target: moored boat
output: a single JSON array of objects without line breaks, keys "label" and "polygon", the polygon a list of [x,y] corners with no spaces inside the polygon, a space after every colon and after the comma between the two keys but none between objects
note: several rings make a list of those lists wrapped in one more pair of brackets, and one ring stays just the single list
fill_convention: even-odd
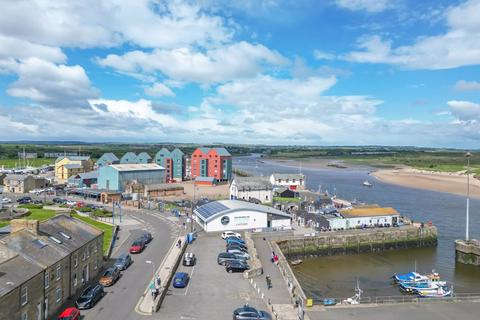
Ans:
[{"label": "moored boat", "polygon": [[416,272],[408,272],[410,273],[402,274],[395,274],[393,277],[394,281],[401,284],[412,284],[433,282],[440,281],[440,277],[438,273],[433,272],[432,274],[427,275],[423,275]]},{"label": "moored boat", "polygon": [[453,289],[445,285],[446,286],[441,286],[439,287],[435,290],[420,290],[416,291],[416,293],[419,297],[430,298],[438,298],[447,297],[452,295]]},{"label": "moored boat", "polygon": [[370,187],[372,187],[374,185],[372,184],[367,180],[366,179],[363,183],[363,186]]}]

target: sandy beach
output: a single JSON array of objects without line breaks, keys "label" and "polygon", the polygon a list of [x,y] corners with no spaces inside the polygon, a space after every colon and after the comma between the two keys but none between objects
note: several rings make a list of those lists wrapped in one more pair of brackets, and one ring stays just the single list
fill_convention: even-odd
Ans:
[{"label": "sandy beach", "polygon": [[[466,174],[456,173],[432,172],[405,167],[406,168],[400,168],[381,170],[371,173],[380,181],[397,185],[414,188],[443,192],[460,195],[462,196],[466,195],[467,181]],[[476,179],[471,176],[470,181],[470,195],[476,198],[480,198],[480,180]]]}]

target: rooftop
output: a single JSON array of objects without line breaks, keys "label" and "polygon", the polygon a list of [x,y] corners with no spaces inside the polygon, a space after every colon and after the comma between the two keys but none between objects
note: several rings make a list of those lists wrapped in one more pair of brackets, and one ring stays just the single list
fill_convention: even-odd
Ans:
[{"label": "rooftop", "polygon": [[236,183],[235,184],[240,191],[245,191],[264,190],[269,189],[267,190],[272,190],[273,188],[272,184],[270,182],[268,177],[235,177],[232,183]]},{"label": "rooftop", "polygon": [[350,217],[361,217],[380,216],[399,215],[399,212],[394,209],[395,208],[389,207],[366,207],[364,208],[354,208],[352,209],[340,210],[340,212],[343,216],[347,218]]},{"label": "rooftop", "polygon": [[164,170],[164,168],[158,164],[152,163],[136,164],[133,163],[129,164],[113,164],[109,166],[115,169],[115,170],[122,171],[138,171],[159,170]]},{"label": "rooftop", "polygon": [[[118,157],[115,154],[111,153],[105,153],[98,159],[101,160],[99,159],[105,160],[109,162],[119,161]],[[98,163],[98,160],[97,161]]]},{"label": "rooftop", "polygon": [[64,159],[65,158],[69,159],[71,161],[85,161],[90,160],[90,156],[60,156],[55,160],[55,164],[56,163]]},{"label": "rooftop", "polygon": [[72,163],[64,165],[65,168],[68,169],[81,169],[82,167],[82,165],[80,164],[75,164]]},{"label": "rooftop", "polygon": [[195,214],[202,220],[206,222],[210,221],[219,216],[229,213],[237,211],[247,210],[260,212],[288,218],[292,216],[291,215],[274,208],[267,206],[252,203],[244,201],[234,200],[221,200],[207,203],[195,209]]},{"label": "rooftop", "polygon": [[23,181],[24,180],[30,176],[32,175],[16,174],[7,174],[5,178],[7,180]]},{"label": "rooftop", "polygon": [[285,173],[274,173],[272,174],[275,180],[281,179],[284,180],[288,179],[292,180],[295,179],[297,180],[306,178],[304,174]]},{"label": "rooftop", "polygon": [[176,190],[184,190],[184,188],[183,186],[179,184],[169,183],[165,183],[163,184],[159,184],[145,185],[145,190],[148,191],[157,191]]}]

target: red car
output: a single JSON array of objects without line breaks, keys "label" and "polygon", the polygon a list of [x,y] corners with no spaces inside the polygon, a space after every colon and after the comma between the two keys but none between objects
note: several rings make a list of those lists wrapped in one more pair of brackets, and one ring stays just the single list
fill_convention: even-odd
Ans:
[{"label": "red car", "polygon": [[135,253],[140,253],[144,250],[145,246],[145,241],[142,239],[138,239],[134,241],[130,248],[130,253],[134,254]]},{"label": "red car", "polygon": [[80,312],[77,308],[71,307],[66,309],[58,316],[57,320],[79,320],[80,318]]}]

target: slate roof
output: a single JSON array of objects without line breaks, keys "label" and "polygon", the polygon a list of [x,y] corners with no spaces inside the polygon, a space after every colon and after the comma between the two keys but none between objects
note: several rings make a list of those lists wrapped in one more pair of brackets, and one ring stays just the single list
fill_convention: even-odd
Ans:
[{"label": "slate roof", "polygon": [[82,165],[78,164],[67,164],[63,166],[67,169],[81,169],[82,167]]},{"label": "slate roof", "polygon": [[155,163],[151,163],[141,164],[132,163],[130,164],[114,164],[109,166],[115,169],[115,170],[122,171],[139,171],[158,170],[163,170],[165,169],[161,166]]},{"label": "slate roof", "polygon": [[115,154],[111,153],[105,153],[97,160],[97,164],[99,160],[106,160],[108,162],[112,162],[119,161],[118,157]]},{"label": "slate roof", "polygon": [[220,157],[221,156],[231,156],[231,155],[225,148],[221,147],[219,148],[214,148],[214,149]]},{"label": "slate roof", "polygon": [[12,180],[19,181],[23,181],[31,175],[17,174],[7,174],[5,178],[5,180]]},{"label": "slate roof", "polygon": [[55,160],[55,164],[56,163],[66,158],[72,161],[85,161],[90,160],[90,156],[60,156]]},{"label": "slate roof", "polygon": [[21,284],[29,280],[44,270],[35,263],[26,259],[6,246],[0,243],[0,252],[2,253],[0,256],[0,297],[4,296],[16,288]]},{"label": "slate roof", "polygon": [[268,177],[236,177],[233,181],[237,187],[238,191],[245,191],[266,190],[272,190],[273,188],[272,184],[270,182]]},{"label": "slate roof", "polygon": [[272,174],[275,180],[282,179],[280,180],[284,180],[288,179],[291,180],[295,179],[298,180],[306,178],[304,177],[306,176],[302,174],[284,173],[274,173]]},{"label": "slate roof", "polygon": [[172,152],[172,153],[176,153],[180,155],[184,155],[184,152],[179,149],[180,148],[175,148]]}]

